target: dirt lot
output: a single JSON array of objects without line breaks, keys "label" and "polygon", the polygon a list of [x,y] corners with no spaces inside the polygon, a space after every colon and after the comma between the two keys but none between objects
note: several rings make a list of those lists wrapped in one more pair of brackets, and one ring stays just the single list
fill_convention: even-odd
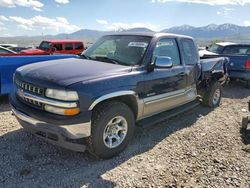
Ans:
[{"label": "dirt lot", "polygon": [[220,107],[214,110],[200,106],[190,111],[157,125],[145,128],[137,128],[134,139],[126,150],[119,156],[112,159],[103,161],[95,159],[86,153],[79,153],[73,152],[50,145],[31,135],[24,132],[11,114],[6,97],[0,98],[0,187],[115,187],[113,186],[122,187],[239,187],[246,188],[250,187],[250,130],[244,131],[240,130],[241,112],[241,108],[246,108],[248,99],[250,101],[250,90],[238,84],[234,84],[225,87],[224,92],[224,96]]}]

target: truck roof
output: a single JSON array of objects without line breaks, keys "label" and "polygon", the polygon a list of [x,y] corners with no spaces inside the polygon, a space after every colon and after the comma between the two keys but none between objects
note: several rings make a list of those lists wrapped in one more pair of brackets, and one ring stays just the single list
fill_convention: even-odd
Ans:
[{"label": "truck roof", "polygon": [[230,42],[218,42],[220,43],[215,43],[217,44],[224,47],[224,46],[235,45],[236,45],[236,43]]},{"label": "truck roof", "polygon": [[70,43],[83,42],[80,40],[74,40],[66,39],[62,40],[58,39],[60,40],[42,40],[45,41],[53,43],[64,43],[69,42]]},{"label": "truck roof", "polygon": [[154,32],[120,32],[118,33],[114,33],[106,35],[107,36],[118,35],[116,36],[122,35],[137,36],[141,36],[156,37],[169,37],[184,38],[188,38],[193,39],[193,38],[189,36],[176,34],[170,33]]}]

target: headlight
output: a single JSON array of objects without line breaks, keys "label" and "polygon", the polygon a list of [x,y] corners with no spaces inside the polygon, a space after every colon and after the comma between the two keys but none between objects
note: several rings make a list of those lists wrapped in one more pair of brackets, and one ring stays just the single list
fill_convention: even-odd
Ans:
[{"label": "headlight", "polygon": [[77,101],[79,99],[78,96],[77,92],[73,91],[60,90],[54,89],[46,89],[46,97],[60,100],[67,101]]},{"label": "headlight", "polygon": [[80,113],[80,109],[78,108],[65,109],[52,106],[48,105],[45,105],[44,108],[47,112],[50,112],[56,114],[70,116],[76,115]]}]

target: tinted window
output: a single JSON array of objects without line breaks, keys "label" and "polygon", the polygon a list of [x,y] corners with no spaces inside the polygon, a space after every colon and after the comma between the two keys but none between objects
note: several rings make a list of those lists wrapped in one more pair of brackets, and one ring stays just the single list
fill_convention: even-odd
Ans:
[{"label": "tinted window", "polygon": [[183,48],[184,60],[186,65],[190,65],[197,64],[198,62],[198,57],[197,50],[195,46],[193,41],[189,39],[182,39],[181,42]]},{"label": "tinted window", "polygon": [[83,50],[83,43],[76,43],[75,45],[75,49],[78,50]]},{"label": "tinted window", "polygon": [[250,55],[250,46],[228,46],[228,48],[227,46],[223,52],[223,54],[239,55]]},{"label": "tinted window", "polygon": [[73,44],[69,43],[66,43],[65,46],[65,50],[73,50]]},{"label": "tinted window", "polygon": [[179,53],[177,44],[175,39],[167,38],[169,39],[165,38],[167,39],[161,39],[161,40],[157,42],[156,47],[153,53],[153,61],[156,57],[161,56],[166,56],[171,58],[173,63],[173,65],[179,65],[181,64],[180,61]]},{"label": "tinted window", "polygon": [[54,44],[53,47],[56,48],[56,51],[61,51],[62,49],[62,44]]}]

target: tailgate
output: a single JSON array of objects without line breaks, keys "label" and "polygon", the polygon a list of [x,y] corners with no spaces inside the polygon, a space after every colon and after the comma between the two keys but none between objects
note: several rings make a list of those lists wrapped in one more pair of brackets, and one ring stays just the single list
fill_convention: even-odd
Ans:
[{"label": "tailgate", "polygon": [[245,65],[246,66],[247,59],[248,60],[250,61],[250,56],[242,56],[238,55],[240,56],[228,56],[230,60],[228,65],[228,69],[230,70],[241,71],[245,71],[246,69]]}]

